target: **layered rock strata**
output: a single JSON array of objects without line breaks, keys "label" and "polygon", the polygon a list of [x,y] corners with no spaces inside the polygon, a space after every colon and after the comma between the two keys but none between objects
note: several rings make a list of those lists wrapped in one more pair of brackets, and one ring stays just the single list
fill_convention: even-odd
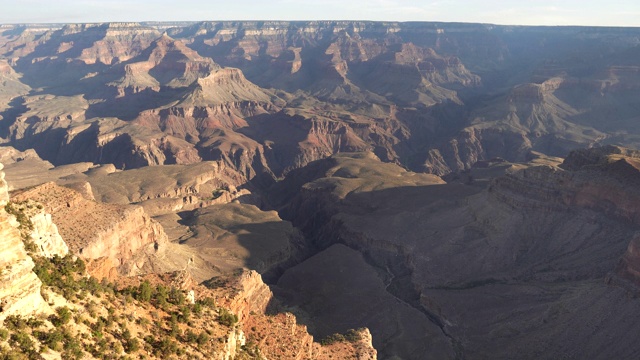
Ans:
[{"label": "layered rock strata", "polygon": [[18,225],[19,225],[14,216],[7,213],[4,208],[9,200],[7,185],[4,179],[3,165],[0,164],[0,280],[0,322],[10,315],[29,315],[46,310],[48,306],[40,294],[42,283],[33,271],[34,263],[32,259],[26,252]]},{"label": "layered rock strata", "polygon": [[[560,167],[553,159],[528,164],[488,163],[470,170],[465,180],[446,184],[404,173],[402,169],[361,157],[335,156],[289,174],[286,180],[272,189],[283,201],[282,216],[301,229],[317,254],[286,271],[278,281],[275,293],[289,305],[299,306],[315,318],[312,331],[327,333],[346,325],[366,324],[372,331],[374,344],[383,355],[417,359],[427,358],[437,350],[437,358],[513,358],[536,358],[551,345],[554,354],[573,354],[578,357],[590,354],[627,356],[638,350],[610,316],[619,319],[636,312],[640,304],[629,300],[629,290],[606,285],[621,277],[637,283],[638,264],[637,247],[637,158],[634,152],[616,147],[604,147],[571,153]],[[405,305],[398,308],[387,306],[385,314],[399,314],[381,324],[375,324],[382,315],[374,311],[371,317],[365,309],[377,306],[387,296]],[[409,336],[417,331],[406,330],[422,326],[430,331],[420,340]],[[624,314],[605,309],[625,303]],[[403,329],[401,337],[388,334],[389,329]],[[412,316],[399,310],[411,308]],[[589,341],[581,337],[590,332]],[[327,288],[334,289],[327,298]]]},{"label": "layered rock strata", "polygon": [[[147,215],[141,207],[109,204],[105,204],[83,198],[81,194],[73,190],[58,186],[52,183],[48,183],[18,192],[14,197],[19,200],[35,200],[43,204],[44,210],[52,214],[52,218],[69,247],[70,251],[85,259],[98,260],[104,261],[107,265],[99,266],[101,272],[117,270],[121,274],[136,274],[143,265],[139,257],[145,251],[155,252],[162,250],[167,238],[161,226]],[[103,273],[95,276],[102,276],[107,275]]]},{"label": "layered rock strata", "polygon": [[[274,301],[272,290],[262,281],[261,275],[254,271],[244,271],[234,282],[232,295],[218,300],[238,316],[239,321],[242,325],[242,331],[236,333],[236,337],[246,337],[256,342],[257,347],[265,354],[277,354],[288,359],[303,359],[324,360],[334,358],[349,357],[361,360],[370,360],[377,359],[377,351],[373,348],[371,334],[367,328],[360,329],[354,334],[355,339],[350,342],[340,342],[326,346],[322,346],[309,334],[305,325],[301,325],[292,313],[284,313],[267,315],[267,309]],[[269,333],[270,337],[263,334]]]}]

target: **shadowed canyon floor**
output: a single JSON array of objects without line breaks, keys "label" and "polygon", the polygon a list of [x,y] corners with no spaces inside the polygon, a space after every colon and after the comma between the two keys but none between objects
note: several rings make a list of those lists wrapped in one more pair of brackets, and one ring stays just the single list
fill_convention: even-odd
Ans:
[{"label": "shadowed canyon floor", "polygon": [[[314,181],[305,183],[282,212],[309,237],[311,242],[323,250],[316,256],[286,271],[277,284],[276,293],[281,292],[285,301],[309,313],[317,325],[313,330],[327,334],[360,321],[370,327],[377,348],[383,358],[442,358],[448,351],[451,358],[554,358],[558,356],[604,358],[609,356],[632,357],[639,349],[628,346],[630,339],[615,324],[624,316],[610,314],[621,306],[635,314],[638,304],[625,290],[607,285],[604,279],[620,277],[615,271],[625,252],[634,242],[637,225],[628,219],[636,213],[623,201],[607,200],[615,191],[611,181],[626,188],[624,195],[632,200],[638,169],[625,175],[607,169],[609,161],[617,165],[619,148],[607,148],[588,162],[573,166],[574,153],[559,167],[546,164],[513,165],[501,162],[493,165],[494,171],[506,173],[488,183],[410,184],[401,180],[403,176],[366,176],[392,166],[340,157],[323,162],[333,162]],[[390,318],[380,324],[375,323],[383,316],[373,311],[368,318],[366,309],[375,309],[377,301],[389,296],[396,300],[386,307]],[[425,326],[440,327],[441,331],[424,332],[420,341],[410,340],[416,333],[406,327],[416,322]],[[345,260],[349,251],[337,256],[335,247],[345,245],[360,252],[355,259]],[[405,311],[409,307],[420,315],[390,316],[396,311]],[[481,177],[488,169],[471,170],[469,178]],[[610,339],[607,335],[618,331],[621,338]],[[539,163],[553,163],[556,159],[537,159]],[[625,179],[612,181],[613,172]],[[366,274],[377,274],[374,280],[367,280]],[[620,347],[610,348],[612,342],[620,341]],[[420,349],[430,339],[435,343]],[[363,291],[362,296],[353,295],[353,291]],[[331,301],[323,300],[330,292]],[[593,166],[602,161],[601,169]]]}]

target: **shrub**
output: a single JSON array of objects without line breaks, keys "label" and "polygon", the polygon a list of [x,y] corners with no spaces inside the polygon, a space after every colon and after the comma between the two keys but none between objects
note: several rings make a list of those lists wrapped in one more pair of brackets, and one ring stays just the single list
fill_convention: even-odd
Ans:
[{"label": "shrub", "polygon": [[65,339],[64,333],[59,329],[52,329],[47,332],[40,332],[36,333],[37,338],[39,339],[41,343],[54,350],[55,351],[63,351],[62,344]]},{"label": "shrub", "polygon": [[329,345],[337,342],[341,342],[345,341],[345,337],[341,334],[336,333],[328,336],[320,341],[321,344],[324,345]]},{"label": "shrub", "polygon": [[194,343],[197,341],[198,337],[190,328],[185,334],[185,341],[189,343]]},{"label": "shrub", "polygon": [[191,313],[191,310],[189,306],[185,305],[184,305],[180,307],[180,313],[178,318],[180,322],[186,323],[189,321]]},{"label": "shrub", "polygon": [[123,351],[124,353],[124,348],[121,342],[117,341],[115,341],[112,345],[113,352],[116,354],[121,354]]},{"label": "shrub", "polygon": [[202,331],[198,336],[196,340],[197,343],[200,347],[206,344],[209,340],[209,336],[206,332]]},{"label": "shrub", "polygon": [[174,341],[173,341],[166,337],[164,337],[159,341],[155,341],[152,343],[153,351],[154,356],[165,356],[169,355],[174,354],[178,351],[178,344]]},{"label": "shrub", "polygon": [[220,314],[217,319],[220,324],[224,325],[229,327],[234,325],[238,322],[238,318],[237,315],[231,313],[226,309],[223,308],[220,310]]},{"label": "shrub", "polygon": [[6,212],[10,214],[15,216],[19,224],[19,230],[26,230],[30,231],[33,230],[33,224],[29,218],[25,213],[21,203],[8,202],[4,208]]},{"label": "shrub", "polygon": [[172,314],[171,317],[169,324],[170,326],[170,330],[169,335],[173,337],[177,337],[180,332],[179,326],[178,325],[177,318],[175,314]]},{"label": "shrub", "polygon": [[138,339],[134,338],[130,338],[132,339],[127,340],[125,344],[125,350],[127,353],[131,353],[135,352],[139,350],[140,346]]},{"label": "shrub", "polygon": [[35,344],[29,335],[24,332],[20,331],[11,335],[10,339],[10,343],[14,346],[18,347],[23,353],[28,354],[35,353]]},{"label": "shrub", "polygon": [[350,342],[356,342],[360,340],[361,340],[361,336],[359,332],[353,329],[349,329],[345,334],[345,339]]},{"label": "shrub", "polygon": [[38,328],[44,325],[44,321],[35,317],[31,317],[27,319],[26,323],[29,328],[34,329]]},{"label": "shrub", "polygon": [[146,317],[142,317],[136,320],[137,323],[146,329],[150,322]]},{"label": "shrub", "polygon": [[26,329],[27,325],[27,324],[26,320],[19,315],[10,315],[5,319],[4,324],[9,330],[13,330],[13,331]]},{"label": "shrub", "polygon": [[197,303],[202,305],[203,306],[211,308],[215,308],[215,301],[213,298],[209,297],[208,297],[198,301]]},{"label": "shrub", "polygon": [[173,287],[172,287],[169,293],[168,300],[171,303],[175,305],[181,305],[185,302],[185,297],[182,291]]},{"label": "shrub", "polygon": [[53,323],[52,324],[58,327],[66,324],[71,320],[72,314],[68,307],[58,307],[56,310],[57,315],[51,315],[49,320]]},{"label": "shrub", "polygon": [[69,336],[65,336],[65,341],[63,347],[64,351],[62,355],[62,359],[78,359],[76,360],[83,359],[84,355],[81,344],[78,340],[74,338]]},{"label": "shrub", "polygon": [[146,280],[139,285],[136,298],[140,301],[149,302],[151,298],[152,293],[152,289],[150,283]]},{"label": "shrub", "polygon": [[167,291],[165,287],[159,284],[158,286],[157,284],[156,290],[154,294],[154,298],[157,307],[165,309],[168,307],[168,295]]},{"label": "shrub", "polygon": [[341,334],[337,333],[329,336],[320,341],[322,345],[329,345],[336,342],[344,342],[346,341],[351,342],[355,342],[360,340],[361,338],[360,334],[355,329],[349,329],[345,334]]},{"label": "shrub", "polygon": [[196,303],[192,305],[192,309],[193,313],[199,316],[202,314],[202,305],[200,303]]}]

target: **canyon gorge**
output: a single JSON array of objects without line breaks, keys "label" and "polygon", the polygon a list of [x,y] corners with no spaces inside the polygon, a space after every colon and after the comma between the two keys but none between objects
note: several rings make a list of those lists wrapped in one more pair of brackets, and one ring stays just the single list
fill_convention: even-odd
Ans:
[{"label": "canyon gorge", "polygon": [[[640,149],[640,32],[639,28],[506,26],[459,23],[340,21],[211,21],[162,23],[30,24],[0,26],[0,247],[0,320],[16,325],[16,316],[57,321],[64,305],[77,315],[67,328],[84,343],[81,356],[96,357],[105,340],[121,346],[112,356],[159,358],[175,342],[170,358],[261,359],[588,359],[635,358],[640,353],[634,316],[640,312]],[[27,335],[48,358],[67,358],[71,350],[51,347],[35,329]],[[101,315],[105,320],[121,316],[120,327],[96,335]],[[79,299],[60,284],[101,289]],[[84,319],[92,302],[104,302],[97,320]],[[58,268],[67,283],[53,282],[50,265]],[[18,345],[14,332],[0,347]],[[163,299],[164,288],[171,289],[168,305]],[[133,350],[131,334],[143,345]],[[144,323],[156,321],[159,333]],[[199,342],[193,329],[206,333]]]}]

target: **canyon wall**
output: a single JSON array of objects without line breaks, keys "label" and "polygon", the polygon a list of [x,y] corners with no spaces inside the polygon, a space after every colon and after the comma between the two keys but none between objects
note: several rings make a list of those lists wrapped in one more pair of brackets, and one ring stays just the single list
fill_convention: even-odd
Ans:
[{"label": "canyon wall", "polygon": [[19,201],[34,200],[42,204],[45,211],[52,214],[53,221],[57,224],[60,234],[65,240],[71,252],[85,259],[92,260],[100,260],[103,264],[98,267],[103,274],[96,273],[95,276],[104,276],[115,270],[122,274],[135,275],[143,265],[139,256],[145,252],[153,253],[163,251],[167,238],[161,226],[147,215],[141,207],[99,203],[94,200],[85,199],[81,194],[73,190],[58,186],[50,182],[30,189],[16,192],[15,199]]},{"label": "canyon wall", "polygon": [[531,149],[559,157],[579,147],[616,143],[636,147],[635,107],[638,73],[632,57],[638,30],[632,29],[573,27],[550,28],[499,26],[482,24],[370,22],[365,21],[253,22],[127,23],[52,25],[45,34],[41,26],[7,27],[0,30],[0,68],[7,85],[0,94],[1,137],[20,150],[35,149],[42,158],[57,165],[88,161],[129,169],[162,164],[190,164],[205,160],[220,161],[264,188],[296,168],[339,152],[372,151],[386,162],[399,163],[413,170],[441,175],[467,170],[477,162],[499,157],[512,161],[525,161]]},{"label": "canyon wall", "polygon": [[[377,359],[377,351],[373,348],[371,334],[367,328],[359,329],[355,334],[355,340],[340,342],[321,346],[307,331],[307,326],[299,324],[295,316],[290,313],[272,313],[268,315],[268,308],[274,301],[273,294],[269,287],[263,282],[260,275],[254,271],[245,271],[237,278],[232,296],[218,300],[237,315],[243,330],[239,333],[253,339],[257,339],[257,345],[261,352],[267,354],[278,354],[288,359],[309,359],[320,360],[349,357],[361,360],[372,360]],[[269,336],[262,335],[266,331],[270,332]]]},{"label": "canyon wall", "polygon": [[28,316],[48,309],[48,305],[41,296],[40,291],[43,284],[33,271],[34,263],[31,257],[27,254],[18,228],[19,224],[14,216],[7,213],[4,208],[9,200],[8,188],[4,178],[3,165],[0,164],[0,252],[0,307],[0,322],[10,315],[19,315]]},{"label": "canyon wall", "polygon": [[[500,358],[536,358],[536,351],[552,346],[555,353],[587,354],[596,352],[611,353],[609,333],[616,332],[616,342],[623,346],[627,339],[606,316],[618,318],[624,314],[605,315],[607,306],[625,301],[628,287],[615,288],[606,284],[620,284],[614,279],[637,279],[636,160],[634,153],[617,147],[602,147],[571,153],[561,166],[551,161],[547,163],[513,164],[498,161],[471,169],[466,179],[444,183],[415,176],[414,183],[404,180],[404,170],[359,157],[347,160],[345,155],[320,161],[312,167],[292,172],[287,180],[272,190],[284,200],[280,214],[302,230],[316,254],[284,272],[273,291],[288,304],[298,306],[315,318],[312,331],[325,333],[338,330],[341,326],[363,324],[371,329],[374,344],[382,356],[402,354],[407,358],[423,359],[436,352],[443,357],[483,358],[491,354]],[[380,314],[368,318],[366,309],[374,308],[387,297],[394,298],[415,312],[410,315],[390,305],[385,312],[398,315],[377,325]],[[576,322],[582,324],[586,318],[592,318],[603,326],[588,341],[571,335],[574,330],[585,335],[588,327],[573,328]],[[430,329],[420,340],[411,339],[408,329]],[[390,324],[405,329],[404,336],[394,337],[387,334]],[[566,291],[581,298],[581,304],[569,296],[556,297],[553,291]],[[560,314],[552,311],[570,303],[573,310]],[[630,315],[638,305],[633,301],[623,312]],[[327,297],[325,287],[332,287],[339,296]],[[509,321],[495,321],[502,314],[509,314]],[[634,350],[626,348],[619,353],[629,354]],[[379,178],[375,175],[389,171],[388,175]],[[429,350],[423,349],[426,340],[430,342]]]}]

